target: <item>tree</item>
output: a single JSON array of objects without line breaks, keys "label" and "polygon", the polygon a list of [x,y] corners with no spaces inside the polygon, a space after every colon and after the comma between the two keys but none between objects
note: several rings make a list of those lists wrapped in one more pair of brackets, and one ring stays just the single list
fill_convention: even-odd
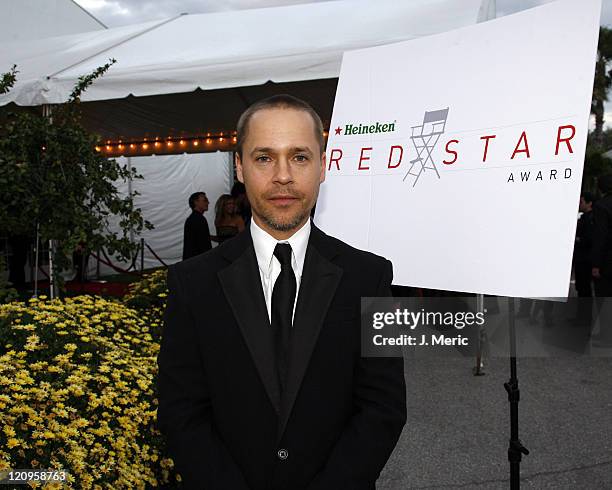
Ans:
[{"label": "tree", "polygon": [[595,116],[595,128],[593,132],[594,144],[598,147],[603,149],[604,104],[608,99],[607,95],[609,89],[612,84],[612,70],[608,70],[607,64],[612,58],[612,30],[602,26],[600,31],[597,58],[595,72],[594,84],[591,109],[591,113]]},{"label": "tree", "polygon": [[584,169],[582,181],[582,190],[592,192],[596,194],[598,193],[596,182],[599,176],[608,172],[612,161],[606,157],[599,147],[592,143],[593,134],[590,134],[587,144],[584,163]]},{"label": "tree", "polygon": [[14,84],[16,80],[16,74],[17,72],[16,67],[14,64],[10,71],[2,75],[0,79],[0,94],[7,93]]},{"label": "tree", "polygon": [[[69,267],[73,250],[83,242],[88,250],[98,250],[104,247],[121,259],[128,260],[138,247],[128,237],[131,230],[137,233],[145,229],[152,229],[153,225],[144,219],[140,209],[134,209],[132,196],[122,197],[115,185],[115,181],[142,178],[137,172],[102,156],[95,148],[100,139],[86,130],[80,122],[80,98],[84,90],[107,71],[116,60],[112,60],[87,76],[81,77],[66,103],[54,106],[50,117],[23,111],[12,113],[0,129],[0,235],[19,235],[34,236],[38,225],[40,241],[53,240],[57,245],[54,251],[54,280],[61,284],[61,276],[56,272]],[[18,71],[14,68],[0,79],[0,90],[8,91],[15,82]],[[110,221],[112,215],[119,221],[120,233],[111,230]]]}]

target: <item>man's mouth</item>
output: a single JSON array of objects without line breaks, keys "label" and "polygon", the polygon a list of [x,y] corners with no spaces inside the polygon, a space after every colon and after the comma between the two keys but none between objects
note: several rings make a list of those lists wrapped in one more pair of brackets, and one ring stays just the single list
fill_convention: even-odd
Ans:
[{"label": "man's mouth", "polygon": [[272,202],[274,204],[280,206],[286,206],[291,204],[297,200],[298,198],[294,196],[285,194],[280,194],[278,195],[274,195],[269,197],[268,200]]}]

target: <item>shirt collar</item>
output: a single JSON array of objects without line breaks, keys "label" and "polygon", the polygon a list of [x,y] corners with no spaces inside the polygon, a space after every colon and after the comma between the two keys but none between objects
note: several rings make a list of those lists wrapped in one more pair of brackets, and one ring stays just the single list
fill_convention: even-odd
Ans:
[{"label": "shirt collar", "polygon": [[250,219],[250,229],[259,268],[265,276],[270,274],[274,250],[277,243],[290,243],[292,250],[292,257],[296,273],[301,276],[308,242],[311,229],[310,219],[308,219],[302,227],[286,240],[278,240],[273,237],[256,224],[255,219]]}]

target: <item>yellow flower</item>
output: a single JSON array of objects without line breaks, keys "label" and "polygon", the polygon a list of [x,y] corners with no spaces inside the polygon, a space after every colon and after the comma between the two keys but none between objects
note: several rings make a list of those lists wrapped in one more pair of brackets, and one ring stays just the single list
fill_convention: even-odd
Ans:
[{"label": "yellow flower", "polygon": [[11,449],[19,445],[20,445],[20,443],[18,439],[14,438],[10,438],[7,442],[7,446],[10,450]]},{"label": "yellow flower", "polygon": [[15,437],[16,434],[14,429],[10,426],[6,425],[3,427],[3,431],[7,437]]}]

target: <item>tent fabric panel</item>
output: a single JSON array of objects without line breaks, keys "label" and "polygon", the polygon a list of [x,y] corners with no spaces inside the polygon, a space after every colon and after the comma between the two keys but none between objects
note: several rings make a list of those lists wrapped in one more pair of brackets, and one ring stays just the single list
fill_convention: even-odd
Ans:
[{"label": "tent fabric panel", "polygon": [[[85,92],[82,100],[101,100],[122,98],[129,95],[142,96],[173,93],[191,92],[198,88],[209,90],[262,84],[268,81],[281,82],[334,78],[338,76],[343,52],[349,50],[402,41],[473,24],[477,21],[481,0],[416,0],[409,2],[398,2],[394,0],[336,0],[327,2],[280,7],[182,16],[164,23],[149,23],[79,35],[54,38],[25,45],[6,45],[0,49],[0,67],[18,63],[21,71],[18,83],[11,92],[0,97],[0,106],[12,101],[22,105],[52,104],[64,102],[79,77],[92,71],[114,57],[118,62]],[[79,60],[83,61],[68,69]]]}]

